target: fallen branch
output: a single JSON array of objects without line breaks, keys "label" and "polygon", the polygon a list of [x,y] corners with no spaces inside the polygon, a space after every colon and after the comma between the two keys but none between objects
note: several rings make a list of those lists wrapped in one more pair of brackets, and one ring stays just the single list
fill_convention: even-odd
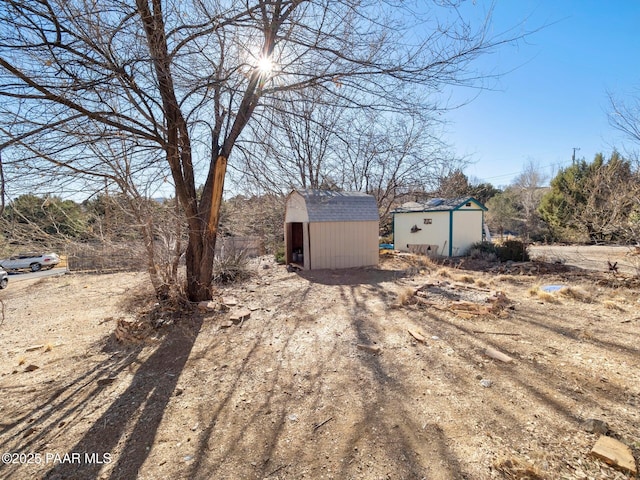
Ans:
[{"label": "fallen branch", "polygon": [[416,340],[422,343],[426,343],[426,339],[422,331],[409,328],[407,330],[410,335]]},{"label": "fallen branch", "polygon": [[363,350],[368,351],[372,353],[376,353],[377,354],[381,352],[381,347],[375,345],[357,344],[357,348]]},{"label": "fallen branch", "polygon": [[481,331],[477,330],[473,330],[472,332],[478,334],[487,334],[496,335],[515,336],[519,336],[522,334],[518,333],[499,332]]},{"label": "fallen branch", "polygon": [[470,285],[466,284],[454,283],[453,286],[455,288],[461,288],[469,290],[478,291],[489,293],[493,290],[489,289]]},{"label": "fallen branch", "polygon": [[499,360],[506,363],[510,363],[514,360],[509,356],[495,349],[491,348],[487,348],[484,353],[488,356],[494,359]]},{"label": "fallen branch", "polygon": [[284,464],[274,470],[268,474],[267,473],[267,477],[273,475],[283,469],[288,467],[291,464]]},{"label": "fallen branch", "polygon": [[329,417],[329,418],[318,424],[314,425],[313,430],[314,432],[318,430],[321,427],[333,419],[333,417]]}]

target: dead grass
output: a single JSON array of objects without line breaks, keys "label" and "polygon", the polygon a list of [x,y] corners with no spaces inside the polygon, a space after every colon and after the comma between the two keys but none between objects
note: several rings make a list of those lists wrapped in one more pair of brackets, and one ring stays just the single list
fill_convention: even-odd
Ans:
[{"label": "dead grass", "polygon": [[451,278],[451,274],[447,268],[441,268],[436,272],[436,276],[437,275],[444,278]]},{"label": "dead grass", "polygon": [[588,330],[584,330],[580,332],[579,336],[581,339],[588,340],[593,340],[597,337],[590,331]]},{"label": "dead grass", "polygon": [[603,306],[607,309],[616,311],[623,312],[626,310],[614,301],[610,300],[606,300],[603,302]]},{"label": "dead grass", "polygon": [[593,297],[586,291],[578,287],[562,287],[558,293],[563,297],[586,303],[590,303],[593,302]]},{"label": "dead grass", "polygon": [[475,278],[470,275],[460,275],[455,278],[456,281],[464,283],[471,284],[475,283]]},{"label": "dead grass", "polygon": [[560,303],[560,299],[553,293],[542,290],[539,285],[534,285],[527,290],[528,294],[533,297],[537,297],[541,301],[548,303],[552,303],[556,304]]},{"label": "dead grass", "polygon": [[494,466],[496,470],[503,474],[505,478],[512,480],[547,480],[547,477],[543,476],[538,468],[516,458],[510,458],[512,459],[507,459],[496,462]]},{"label": "dead grass", "polygon": [[527,291],[527,293],[531,296],[537,296],[540,291],[540,286],[538,285],[532,285]]},{"label": "dead grass", "polygon": [[495,282],[501,283],[520,284],[522,283],[522,281],[516,277],[511,275],[498,275],[498,276],[494,278]]},{"label": "dead grass", "polygon": [[[497,293],[493,308],[489,292],[447,280],[467,272],[447,268],[420,278],[397,274],[410,264],[401,257],[389,260],[389,269],[292,273],[275,266],[241,284],[220,288],[220,295],[233,296],[252,313],[242,325],[229,325],[230,312],[194,313],[201,321],[193,331],[181,322],[166,327],[167,336],[155,343],[121,346],[115,339],[116,319],[153,311],[153,293],[146,278],[130,275],[74,275],[38,285],[36,294],[19,281],[2,293],[9,314],[2,330],[0,411],[7,420],[0,441],[8,451],[18,451],[25,444],[59,453],[100,445],[115,460],[92,471],[49,471],[53,466],[4,466],[0,477],[20,480],[34,478],[376,478],[563,479],[625,480],[628,476],[587,455],[596,438],[579,427],[575,418],[611,418],[613,434],[638,451],[640,426],[635,407],[640,397],[636,342],[638,290],[590,286],[588,277],[572,291],[552,293],[561,303],[540,305],[538,294],[541,286],[559,281],[557,275],[503,277],[494,289],[506,292],[509,302]],[[433,285],[419,309],[410,305],[417,285]],[[488,346],[512,356],[516,362],[507,365],[484,354]],[[496,282],[492,273],[473,271],[477,287]],[[614,312],[603,305],[603,300],[628,308],[626,313]],[[583,291],[598,301],[581,302]],[[28,346],[39,344],[40,349],[24,353]],[[48,341],[56,348],[43,354]],[[485,389],[480,379],[491,380]]]}]

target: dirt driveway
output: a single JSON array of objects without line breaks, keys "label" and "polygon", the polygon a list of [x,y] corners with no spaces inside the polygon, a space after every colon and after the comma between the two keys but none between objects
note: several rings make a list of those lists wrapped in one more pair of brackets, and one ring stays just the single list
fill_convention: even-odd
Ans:
[{"label": "dirt driveway", "polygon": [[534,258],[551,262],[560,262],[564,264],[571,265],[590,270],[608,273],[610,264],[616,266],[619,272],[636,276],[640,275],[640,251],[633,246],[615,246],[581,245],[562,246],[552,245],[534,245],[529,247],[530,255]]},{"label": "dirt driveway", "polygon": [[[569,272],[538,277],[489,274],[422,263],[410,257],[385,258],[379,269],[290,273],[265,258],[254,265],[251,281],[219,292],[251,310],[249,319],[229,327],[229,313],[197,313],[170,324],[171,312],[165,312],[166,325],[140,345],[122,345],[112,337],[118,318],[133,319],[149,309],[147,279],[143,274],[76,275],[21,282],[2,292],[4,315],[0,356],[0,446],[11,455],[0,469],[0,478],[217,479],[613,479],[631,478],[628,472],[608,466],[588,453],[599,437],[582,424],[587,419],[604,420],[611,435],[631,448],[637,460],[640,449],[640,370],[638,290],[608,287],[606,276]],[[486,309],[496,289],[508,298],[499,310]],[[490,347],[512,358],[508,364],[485,354]],[[549,284],[570,286],[561,292],[548,293],[538,287]]]}]

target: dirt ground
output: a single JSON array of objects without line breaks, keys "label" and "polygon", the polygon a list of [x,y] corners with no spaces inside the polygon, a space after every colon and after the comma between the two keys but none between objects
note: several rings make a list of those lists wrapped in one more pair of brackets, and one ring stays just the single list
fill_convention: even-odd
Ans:
[{"label": "dirt ground", "polygon": [[[5,312],[0,331],[0,440],[2,459],[0,478],[25,479],[422,479],[621,479],[634,477],[589,454],[600,435],[583,423],[590,418],[607,422],[610,436],[631,447],[637,465],[640,452],[640,306],[637,283],[611,273],[582,271],[552,262],[537,275],[491,273],[486,265],[439,266],[410,256],[385,256],[377,269],[291,273],[265,257],[253,263],[251,280],[219,291],[252,312],[246,320],[228,327],[231,312],[194,312],[181,320],[164,311],[158,331],[139,344],[122,344],[113,337],[119,319],[136,319],[153,308],[145,274],[88,275],[83,273],[13,283],[0,293]],[[488,347],[508,355],[513,361],[504,362],[487,355]]]}]

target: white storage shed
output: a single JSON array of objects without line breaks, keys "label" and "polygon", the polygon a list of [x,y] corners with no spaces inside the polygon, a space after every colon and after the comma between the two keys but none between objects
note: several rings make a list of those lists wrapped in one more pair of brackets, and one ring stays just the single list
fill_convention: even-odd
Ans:
[{"label": "white storage shed", "polygon": [[296,264],[306,270],[315,269],[335,269],[378,265],[379,252],[379,215],[375,198],[360,192],[343,192],[319,190],[295,190],[288,195],[285,208],[285,246],[286,262]]},{"label": "white storage shed", "polygon": [[452,257],[465,255],[474,243],[482,241],[484,237],[484,213],[488,210],[482,203],[472,197],[463,197],[452,199],[434,198],[424,203],[412,202],[406,203],[393,211],[393,221],[394,249],[401,251],[410,251],[428,254]]}]

